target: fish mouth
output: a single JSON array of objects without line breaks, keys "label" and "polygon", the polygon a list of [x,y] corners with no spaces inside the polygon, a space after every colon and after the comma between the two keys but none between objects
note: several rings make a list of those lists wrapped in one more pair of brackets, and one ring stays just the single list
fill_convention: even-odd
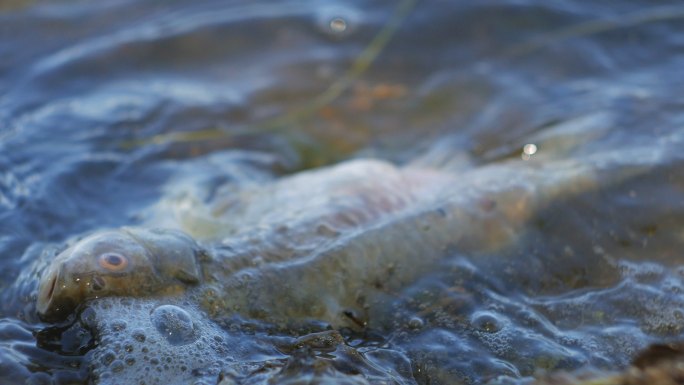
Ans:
[{"label": "fish mouth", "polygon": [[49,322],[62,320],[75,306],[74,300],[65,292],[65,288],[61,284],[61,268],[49,268],[49,270],[41,281],[38,290],[38,295],[36,301],[36,310],[38,315],[41,320]]}]

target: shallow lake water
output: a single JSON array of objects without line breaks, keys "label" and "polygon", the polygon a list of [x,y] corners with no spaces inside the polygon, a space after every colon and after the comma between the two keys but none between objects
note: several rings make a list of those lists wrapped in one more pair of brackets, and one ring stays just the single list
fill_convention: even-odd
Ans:
[{"label": "shallow lake water", "polygon": [[[500,0],[496,1],[132,1],[16,1],[0,4],[0,384],[181,383],[213,384],[322,383],[367,384],[528,384],[542,371],[594,369],[623,370],[648,344],[677,341],[684,337],[684,95],[684,7],[677,1]],[[122,226],[175,225],[168,215],[183,196],[211,203],[231,192],[225,185],[255,189],[293,174],[357,158],[382,159],[400,166],[417,164],[455,175],[477,175],[499,164],[548,164],[549,180],[569,171],[557,165],[568,159],[601,169],[596,188],[556,194],[553,201],[533,213],[509,244],[449,249],[430,271],[392,290],[379,310],[382,327],[334,328],[313,319],[299,325],[274,325],[244,315],[213,317],[190,299],[102,299],[82,308],[65,323],[42,323],[35,310],[37,284],[49,260],[69,243],[94,231]],[[167,317],[192,324],[191,331],[147,347],[135,333],[167,330]],[[193,223],[192,229],[210,248],[219,223]],[[126,355],[129,344],[133,350],[143,346],[159,356],[136,361]],[[631,161],[635,171],[616,179],[612,164]]]}]

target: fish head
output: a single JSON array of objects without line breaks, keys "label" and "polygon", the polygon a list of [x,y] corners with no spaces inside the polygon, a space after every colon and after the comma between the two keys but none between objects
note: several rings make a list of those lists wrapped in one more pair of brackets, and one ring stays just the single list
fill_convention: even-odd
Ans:
[{"label": "fish head", "polygon": [[77,242],[55,257],[45,272],[40,278],[36,306],[39,317],[46,321],[57,321],[65,318],[80,304],[90,299],[108,296],[118,296],[141,297],[173,293],[200,282],[201,274],[198,258],[200,251],[198,244],[189,236],[179,231],[162,229],[122,228],[121,229],[98,232]]}]

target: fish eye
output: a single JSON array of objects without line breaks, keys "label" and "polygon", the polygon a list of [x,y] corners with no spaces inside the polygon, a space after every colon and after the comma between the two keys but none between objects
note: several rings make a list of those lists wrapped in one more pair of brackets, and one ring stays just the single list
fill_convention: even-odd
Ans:
[{"label": "fish eye", "polygon": [[117,253],[104,253],[99,258],[99,264],[104,268],[110,271],[116,272],[124,270],[128,265],[129,261],[127,257]]}]

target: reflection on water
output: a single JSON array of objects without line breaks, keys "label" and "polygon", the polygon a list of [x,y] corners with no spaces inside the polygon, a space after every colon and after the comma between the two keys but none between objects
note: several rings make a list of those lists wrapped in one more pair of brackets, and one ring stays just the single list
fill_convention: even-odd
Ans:
[{"label": "reflection on water", "polygon": [[[149,383],[194,380],[212,384],[301,383],[527,383],[540,370],[623,369],[649,344],[682,340],[684,272],[681,266],[684,221],[682,141],[684,10],[677,1],[489,1],[413,2],[377,1],[321,2],[307,1],[116,1],[104,3],[71,1],[0,3],[0,289],[0,383],[114,383],[113,377],[142,375]],[[41,323],[34,312],[36,282],[50,260],[70,243],[92,231],[128,225],[173,224],[174,218],[162,216],[175,210],[200,216],[202,207],[227,212],[237,191],[247,195],[296,172],[361,157],[380,158],[402,165],[436,168],[455,177],[477,175],[506,162],[549,166],[549,180],[574,172],[564,165],[583,161],[601,173],[595,189],[560,195],[530,217],[512,245],[503,248],[449,249],[429,273],[386,293],[381,305],[371,308],[383,320],[382,327],[368,328],[360,314],[347,314],[354,327],[331,330],[320,319],[294,325],[276,325],[238,316],[208,317],[193,300],[159,304],[153,300],[101,299],[65,325]],[[156,309],[165,330],[192,330],[165,346],[147,315]],[[622,179],[609,178],[618,159],[645,167]],[[159,357],[139,355],[143,348],[159,350]],[[496,206],[487,200],[477,203],[484,209]],[[174,356],[193,365],[173,365]]]}]

